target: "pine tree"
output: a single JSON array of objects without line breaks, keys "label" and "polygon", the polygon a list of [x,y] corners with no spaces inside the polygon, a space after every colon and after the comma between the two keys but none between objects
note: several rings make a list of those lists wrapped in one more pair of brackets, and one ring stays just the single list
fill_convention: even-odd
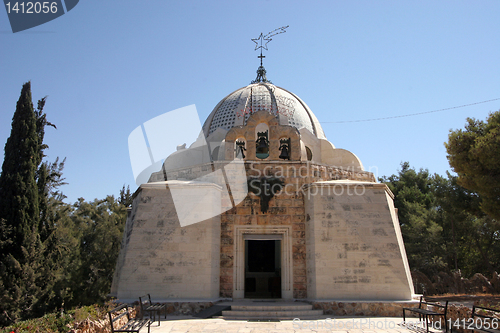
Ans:
[{"label": "pine tree", "polygon": [[442,257],[444,252],[442,234],[442,227],[437,223],[436,200],[434,190],[434,176],[431,175],[428,170],[421,169],[417,171],[413,168],[411,168],[408,162],[401,163],[401,169],[397,175],[392,175],[389,177],[384,177],[380,180],[386,183],[395,196],[394,204],[397,209],[402,233],[410,267],[420,271],[429,276],[431,276],[446,268],[446,265]]},{"label": "pine tree", "polygon": [[120,191],[118,202],[128,208],[129,207],[131,207],[133,200],[133,195],[130,190],[130,185],[129,187],[128,185],[126,189],[124,184],[122,188]]},{"label": "pine tree", "polygon": [[116,199],[112,196],[107,196],[106,199],[87,202],[81,197],[74,205],[75,210],[71,217],[74,224],[74,230],[79,233],[75,238],[79,240],[74,266],[71,271],[72,276],[68,290],[74,296],[67,303],[71,305],[87,305],[104,302],[110,290],[116,262],[118,257],[127,215],[127,209],[124,204],[120,203],[120,199]]},{"label": "pine tree", "polygon": [[450,130],[448,141],[445,145],[448,154],[447,156],[449,163],[452,168],[458,175],[458,184],[478,194],[481,200],[481,209],[493,219],[500,221],[500,174],[498,166],[500,165],[500,110],[489,115],[486,121],[479,120],[472,118],[467,118],[467,123],[464,129],[454,130]]}]

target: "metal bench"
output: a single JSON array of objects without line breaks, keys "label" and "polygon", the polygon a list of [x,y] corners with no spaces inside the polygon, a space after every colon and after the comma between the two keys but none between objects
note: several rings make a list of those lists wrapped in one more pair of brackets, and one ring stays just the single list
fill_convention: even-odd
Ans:
[{"label": "metal bench", "polygon": [[[123,304],[108,312],[111,328],[111,333],[120,332],[132,332],[139,333],[140,329],[147,325],[148,329],[148,333],[150,332],[150,328],[151,320],[149,319],[137,319],[131,318],[128,304]],[[114,327],[116,321],[125,316],[127,317],[128,321],[118,329]],[[119,312],[124,309],[126,309],[124,312],[113,318],[113,313]]]},{"label": "metal bench", "polygon": [[465,328],[473,330],[478,332],[493,333],[500,333],[500,310],[479,306],[474,305],[472,311],[471,322],[465,322]]},{"label": "metal bench", "polygon": [[167,314],[166,304],[156,303],[151,302],[151,298],[150,294],[148,294],[140,297],[139,298],[139,302],[141,309],[141,314],[142,318],[144,318],[144,314],[147,313],[149,318],[151,318],[151,314],[153,314],[153,323],[156,319],[156,314],[158,314],[158,326],[160,326],[160,321],[161,313],[163,310],[166,320]]},{"label": "metal bench", "polygon": [[[418,313],[420,320],[424,319],[426,326],[427,333],[429,330],[429,325],[430,327],[429,317],[443,317],[444,321],[442,324],[445,326],[446,332],[448,331],[448,326],[446,321],[446,317],[448,305],[448,301],[443,305],[437,303],[431,302],[427,302],[423,300],[423,296],[421,296],[419,306],[418,308],[403,308],[403,321],[406,322],[406,311]],[[434,309],[439,308],[444,309],[443,313],[438,312],[435,310],[431,310],[427,308],[433,307]],[[426,308],[421,308],[425,304]]]}]

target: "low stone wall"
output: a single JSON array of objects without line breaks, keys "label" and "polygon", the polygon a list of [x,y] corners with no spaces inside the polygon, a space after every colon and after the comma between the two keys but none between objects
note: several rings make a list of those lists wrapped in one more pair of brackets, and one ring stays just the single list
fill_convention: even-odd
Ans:
[{"label": "low stone wall", "polygon": [[[472,318],[472,309],[468,307],[461,304],[456,305],[454,304],[448,306],[447,317],[452,326],[453,331],[463,333],[473,333],[475,332],[466,328],[474,322],[480,326],[487,327],[488,323],[492,327],[500,325],[500,317],[495,313],[488,311],[484,314],[496,316],[493,322],[476,316],[474,321]],[[486,301],[475,301],[473,305],[486,307],[493,308],[497,307],[497,305],[494,306]]]},{"label": "low stone wall", "polygon": [[[420,302],[347,302],[334,301],[332,302],[321,302],[315,301],[311,303],[314,310],[323,310],[324,315],[345,316],[359,316],[382,317],[402,317],[402,310],[404,307],[409,308],[414,307],[418,308]],[[415,314],[409,312],[409,317],[414,317]]]},{"label": "low stone wall", "polygon": [[167,302],[167,314],[180,315],[193,315],[198,313],[205,309],[212,307],[215,304],[212,302]]},{"label": "low stone wall", "polygon": [[[469,319],[471,318],[472,314],[472,309],[466,306],[460,304],[456,305],[452,304],[453,305],[448,305],[447,317],[449,321],[451,321],[453,331],[462,333],[469,332],[464,327],[463,323],[469,323]],[[465,322],[461,321],[465,319]],[[454,327],[453,324],[457,324]]]}]

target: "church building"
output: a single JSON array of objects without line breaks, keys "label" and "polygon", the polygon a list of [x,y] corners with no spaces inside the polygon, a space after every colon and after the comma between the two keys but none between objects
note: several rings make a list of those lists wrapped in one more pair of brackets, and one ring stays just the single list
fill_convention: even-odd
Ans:
[{"label": "church building", "polygon": [[[337,300],[410,301],[414,290],[392,193],[385,184],[378,183],[373,174],[364,170],[363,164],[354,153],[334,146],[326,137],[319,121],[304,101],[292,92],[271,83],[262,64],[253,83],[229,94],[217,104],[204,123],[202,133],[196,142],[181,145],[136,192],[127,220],[111,293],[120,300],[134,300],[146,293],[164,301],[214,301],[222,299],[273,299],[318,301]],[[178,205],[182,201],[190,205]]]}]

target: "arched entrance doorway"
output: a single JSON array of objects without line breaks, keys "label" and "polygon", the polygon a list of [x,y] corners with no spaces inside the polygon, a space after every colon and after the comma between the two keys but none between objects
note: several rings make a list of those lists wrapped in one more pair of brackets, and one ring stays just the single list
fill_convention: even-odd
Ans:
[{"label": "arched entrance doorway", "polygon": [[293,291],[292,286],[292,257],[291,234],[291,226],[271,226],[241,225],[235,227],[235,266],[233,284],[233,298],[239,299],[244,298],[272,298],[291,299]]},{"label": "arched entrance doorway", "polygon": [[245,298],[281,298],[281,239],[245,239]]}]

